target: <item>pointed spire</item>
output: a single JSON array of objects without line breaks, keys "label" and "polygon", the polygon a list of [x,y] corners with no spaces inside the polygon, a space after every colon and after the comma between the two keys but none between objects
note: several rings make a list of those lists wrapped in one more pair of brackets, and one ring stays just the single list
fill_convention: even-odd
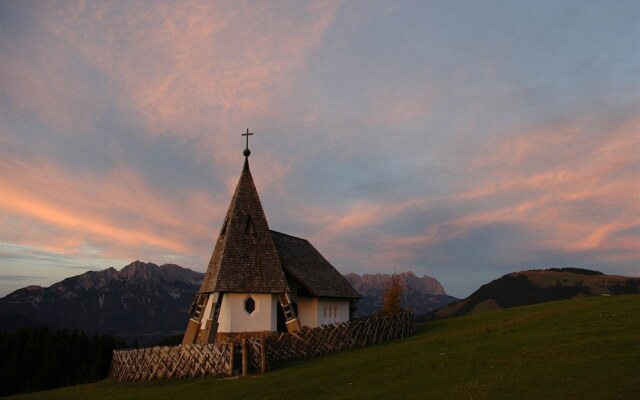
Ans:
[{"label": "pointed spire", "polygon": [[[200,289],[200,293],[218,292],[286,293],[290,291],[285,277],[251,173],[248,162],[249,149],[245,148],[245,162],[221,231]],[[251,134],[247,131],[246,137]]]}]

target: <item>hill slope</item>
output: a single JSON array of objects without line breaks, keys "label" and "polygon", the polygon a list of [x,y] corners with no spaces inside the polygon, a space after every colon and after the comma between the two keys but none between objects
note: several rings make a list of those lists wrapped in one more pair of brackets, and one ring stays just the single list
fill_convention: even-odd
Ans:
[{"label": "hill slope", "polygon": [[494,313],[488,313],[435,321],[419,325],[417,335],[411,338],[363,349],[348,351],[290,364],[267,374],[245,379],[222,380],[214,378],[151,382],[142,384],[119,384],[109,381],[23,396],[19,399],[136,399],[212,398],[239,399],[323,398],[360,399],[385,398],[422,399],[562,399],[636,399],[640,385],[640,345],[637,334],[640,330],[640,295],[584,298],[515,308]]},{"label": "hill slope", "polygon": [[533,270],[511,273],[482,286],[467,298],[461,301],[443,308],[434,313],[435,317],[449,317],[507,308],[556,300],[562,300],[576,297],[640,293],[640,278],[636,278],[613,275],[606,275],[597,271],[573,268],[552,269],[545,270]]}]

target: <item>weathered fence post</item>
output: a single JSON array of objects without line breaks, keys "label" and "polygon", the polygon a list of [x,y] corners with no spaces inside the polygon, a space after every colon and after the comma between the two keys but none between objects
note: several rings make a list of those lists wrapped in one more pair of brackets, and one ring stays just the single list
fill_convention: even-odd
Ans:
[{"label": "weathered fence post", "polygon": [[231,378],[234,374],[234,361],[235,349],[234,344],[233,342],[229,342],[229,369],[228,373]]},{"label": "weathered fence post", "polygon": [[247,376],[248,372],[248,361],[247,346],[247,342],[245,338],[243,338],[241,342],[242,358],[242,376]]},{"label": "weathered fence post", "polygon": [[267,371],[267,367],[266,346],[266,342],[264,337],[262,337],[260,342],[261,358],[261,372],[263,373]]}]

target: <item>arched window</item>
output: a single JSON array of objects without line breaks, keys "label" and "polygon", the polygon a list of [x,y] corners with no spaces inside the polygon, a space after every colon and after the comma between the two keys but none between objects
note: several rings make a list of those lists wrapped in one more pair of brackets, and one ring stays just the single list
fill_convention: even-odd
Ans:
[{"label": "arched window", "polygon": [[251,234],[251,235],[255,234],[255,228],[251,218],[251,216],[248,216],[245,228],[245,233],[247,234]]}]

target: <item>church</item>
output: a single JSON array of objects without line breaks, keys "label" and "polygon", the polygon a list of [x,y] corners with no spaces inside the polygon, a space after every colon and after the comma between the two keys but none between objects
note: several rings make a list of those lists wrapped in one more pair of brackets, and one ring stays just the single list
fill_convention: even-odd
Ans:
[{"label": "church", "polygon": [[190,317],[182,344],[214,343],[217,337],[238,334],[262,335],[277,332],[297,333],[303,326],[310,327],[349,321],[350,303],[360,297],[358,293],[336,269],[307,240],[270,230],[249,167],[249,156],[248,139],[251,134],[247,128],[244,165],[200,289],[189,311]]}]

